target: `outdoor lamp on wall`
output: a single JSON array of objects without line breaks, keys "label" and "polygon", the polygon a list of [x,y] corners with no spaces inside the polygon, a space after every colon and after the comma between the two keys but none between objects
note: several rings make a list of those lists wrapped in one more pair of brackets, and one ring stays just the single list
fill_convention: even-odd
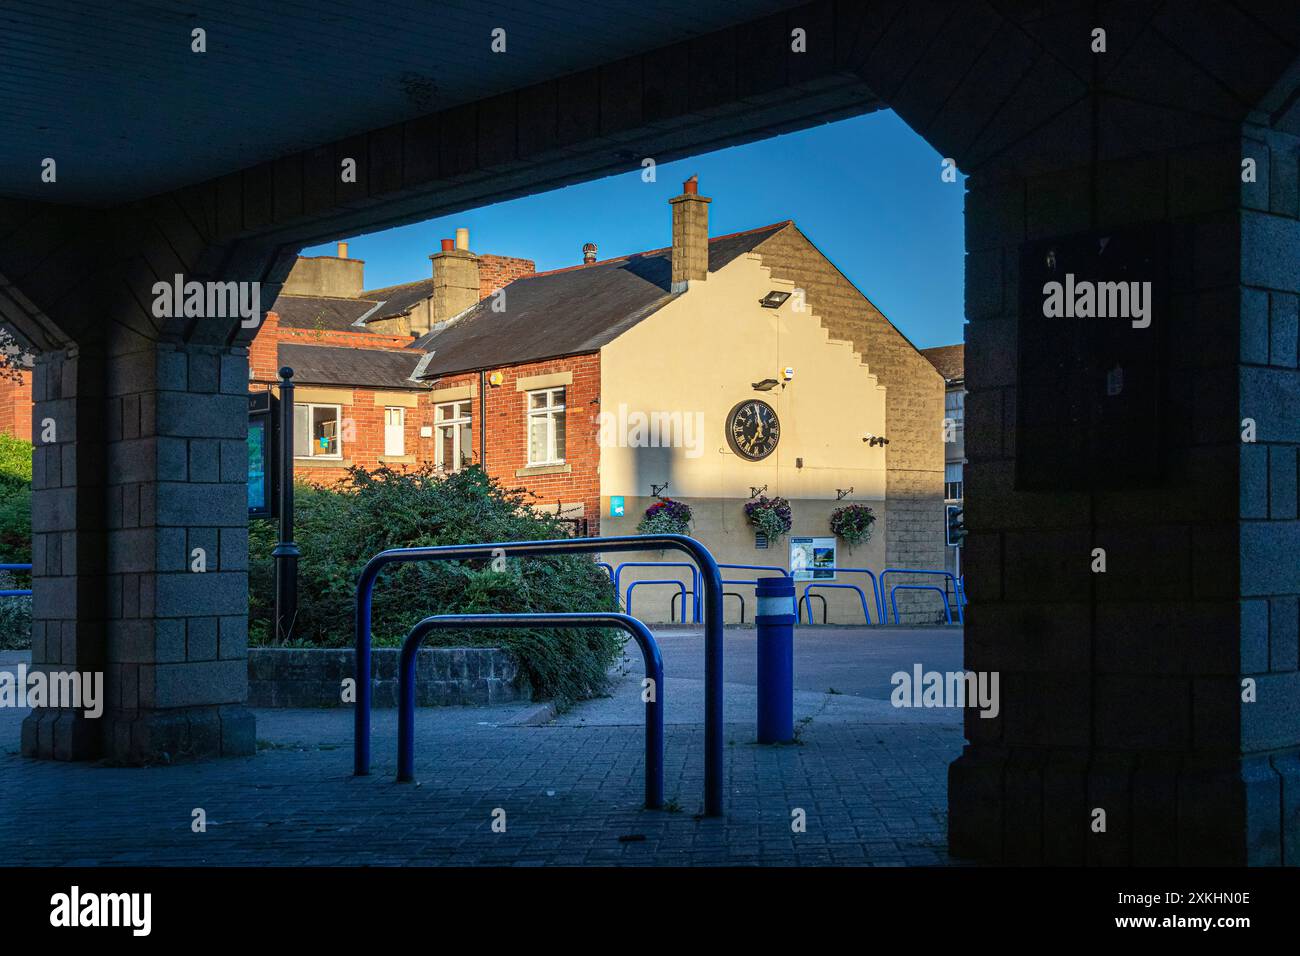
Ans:
[{"label": "outdoor lamp on wall", "polygon": [[764,297],[759,300],[761,306],[765,308],[774,309],[778,308],[790,297],[791,293],[774,290],[767,293]]},{"label": "outdoor lamp on wall", "polygon": [[780,383],[776,379],[768,378],[751,384],[755,390],[765,392],[770,390]]}]

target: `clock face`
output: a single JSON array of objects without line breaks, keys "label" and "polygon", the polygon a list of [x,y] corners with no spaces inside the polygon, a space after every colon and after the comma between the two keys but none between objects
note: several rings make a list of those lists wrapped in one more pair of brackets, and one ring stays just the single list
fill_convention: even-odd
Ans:
[{"label": "clock face", "polygon": [[764,402],[756,399],[747,399],[733,407],[726,417],[726,436],[731,449],[738,455],[746,460],[759,461],[774,452],[780,437],[780,424],[774,409]]}]

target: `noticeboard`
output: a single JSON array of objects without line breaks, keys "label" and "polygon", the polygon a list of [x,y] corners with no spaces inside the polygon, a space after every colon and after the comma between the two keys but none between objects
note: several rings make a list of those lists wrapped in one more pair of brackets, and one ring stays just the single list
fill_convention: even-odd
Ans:
[{"label": "noticeboard", "polygon": [[269,392],[259,392],[248,395],[248,410],[249,418],[247,442],[248,458],[248,513],[250,518],[276,518],[277,476],[275,419],[278,400]]},{"label": "noticeboard", "polygon": [[793,579],[797,581],[835,581],[836,555],[837,538],[833,537],[791,537],[790,542],[790,569]]}]

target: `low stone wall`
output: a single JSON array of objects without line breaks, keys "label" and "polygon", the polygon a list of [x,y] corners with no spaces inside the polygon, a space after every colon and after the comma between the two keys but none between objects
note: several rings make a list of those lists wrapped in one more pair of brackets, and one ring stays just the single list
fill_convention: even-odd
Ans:
[{"label": "low stone wall", "polygon": [[[307,708],[349,706],[342,702],[343,681],[355,675],[355,650],[348,649],[249,648],[249,707],[296,707]],[[416,678],[416,706],[479,705],[531,700],[531,692],[514,659],[499,648],[423,648],[418,654]],[[372,651],[372,701],[374,707],[397,707],[399,649],[381,648]]]}]

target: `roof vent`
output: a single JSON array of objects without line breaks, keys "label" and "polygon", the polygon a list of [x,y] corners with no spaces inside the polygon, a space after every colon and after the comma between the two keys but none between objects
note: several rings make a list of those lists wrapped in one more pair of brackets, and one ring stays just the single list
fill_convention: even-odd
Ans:
[{"label": "roof vent", "polygon": [[582,247],[584,264],[590,264],[595,262],[597,258],[598,247],[595,243],[589,242]]}]

